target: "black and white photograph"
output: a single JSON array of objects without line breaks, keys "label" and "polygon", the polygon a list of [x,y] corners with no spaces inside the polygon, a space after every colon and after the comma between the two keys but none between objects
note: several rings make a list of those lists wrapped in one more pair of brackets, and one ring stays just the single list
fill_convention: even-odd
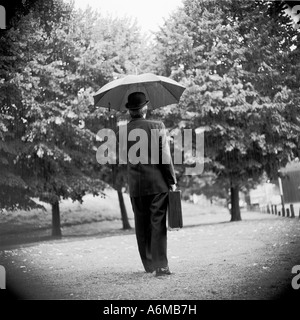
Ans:
[{"label": "black and white photograph", "polygon": [[231,0],[0,0],[0,301],[32,300],[97,301],[97,317],[152,317],[163,315],[204,317],[201,303],[211,301],[276,301],[294,303],[300,299],[300,1]]}]

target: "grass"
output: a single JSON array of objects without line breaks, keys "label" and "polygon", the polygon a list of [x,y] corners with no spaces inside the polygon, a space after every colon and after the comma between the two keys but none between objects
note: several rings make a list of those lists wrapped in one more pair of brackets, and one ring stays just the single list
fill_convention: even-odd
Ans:
[{"label": "grass", "polygon": [[[113,221],[121,219],[118,197],[116,191],[112,189],[106,189],[106,198],[100,197],[94,197],[91,195],[84,196],[82,204],[68,200],[63,200],[60,202],[61,226],[66,227],[88,224],[105,221]],[[46,210],[36,209],[29,211],[1,212],[0,235],[27,233],[36,230],[40,230],[51,229],[52,222],[51,205],[42,202]],[[226,219],[228,219],[228,209],[211,205],[202,202],[195,204],[186,201],[182,201],[182,207],[185,219],[194,218],[196,219],[207,214],[211,214],[222,213],[222,216],[226,215]],[[129,220],[132,221],[134,217],[130,201],[128,194],[123,194]]]}]

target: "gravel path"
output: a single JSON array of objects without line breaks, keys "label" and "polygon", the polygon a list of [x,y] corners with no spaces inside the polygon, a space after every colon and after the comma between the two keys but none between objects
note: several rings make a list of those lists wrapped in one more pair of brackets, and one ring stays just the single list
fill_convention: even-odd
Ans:
[{"label": "gravel path", "polygon": [[272,299],[283,298],[283,290],[288,288],[289,298],[299,295],[300,290],[294,290],[290,287],[293,276],[291,272],[293,265],[300,265],[300,218],[286,218],[253,212],[254,213],[243,213],[243,222],[228,223],[229,216],[220,214],[201,216],[198,220],[186,218],[184,222],[185,226],[182,230],[168,232],[168,253],[170,269],[175,273],[170,276],[158,278],[144,272],[138,255],[134,231],[114,231],[103,236],[67,237],[62,239],[23,245],[0,247],[0,262],[7,270],[7,286],[14,289],[20,299],[50,299],[111,300],[199,300]]}]

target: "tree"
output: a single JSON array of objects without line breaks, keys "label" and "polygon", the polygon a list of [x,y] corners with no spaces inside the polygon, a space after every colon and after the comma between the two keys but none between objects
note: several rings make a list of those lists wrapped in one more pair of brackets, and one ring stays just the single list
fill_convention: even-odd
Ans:
[{"label": "tree", "polygon": [[[293,33],[295,39],[290,37],[290,28],[283,21],[286,17],[277,14],[275,19],[272,15],[272,4],[259,1],[207,1],[193,0],[184,2],[184,7],[170,17],[157,35],[158,51],[164,54],[161,62],[165,67],[166,75],[185,82],[188,86],[179,105],[182,123],[191,128],[205,127],[205,168],[215,173],[218,180],[228,182],[231,195],[231,221],[241,220],[239,205],[239,189],[256,183],[265,171],[271,177],[277,175],[278,169],[295,156],[299,142],[299,120],[296,115],[299,110],[299,98],[295,88],[299,75],[294,68],[296,64],[295,56],[298,51],[297,42],[298,34]],[[297,49],[291,49],[293,44]]]},{"label": "tree", "polygon": [[[149,48],[149,43],[147,38],[143,37],[141,31],[136,22],[128,18],[116,18],[109,16],[105,18],[100,18],[93,29],[90,33],[93,45],[93,51],[88,52],[87,59],[94,59],[97,54],[102,53],[102,62],[106,67],[110,76],[102,82],[97,83],[97,89],[111,80],[116,79],[128,74],[136,74],[150,71],[151,62],[154,56]],[[126,171],[124,166],[118,165],[111,166],[107,165],[101,168],[101,178],[110,185],[117,191],[123,225],[123,229],[130,229],[131,227],[129,222],[122,191],[127,186]],[[126,115],[107,108],[98,108],[95,112],[89,124],[95,134],[102,128],[110,128],[116,132],[118,127],[118,122],[127,120]],[[87,63],[93,67],[94,63]]]},{"label": "tree", "polygon": [[[85,119],[91,114],[89,109],[91,88],[83,92],[79,90],[81,83],[78,59],[83,48],[74,41],[74,33],[69,23],[74,20],[72,7],[60,1],[54,1],[50,3],[37,3],[33,10],[21,19],[16,26],[8,31],[7,38],[11,47],[5,58],[9,61],[10,55],[17,62],[16,66],[9,64],[10,72],[5,72],[6,80],[1,87],[3,93],[1,107],[5,116],[1,116],[8,123],[2,129],[3,150],[10,156],[11,162],[5,164],[9,170],[6,175],[18,174],[19,179],[12,187],[24,188],[23,197],[11,205],[4,203],[3,208],[31,208],[34,204],[30,197],[36,197],[51,204],[53,216],[53,226],[52,235],[61,236],[59,221],[59,199],[66,198],[81,201],[83,196],[88,192],[98,194],[104,186],[103,182],[95,177],[93,169],[96,163],[95,154],[95,135],[84,124]],[[12,190],[3,186],[4,193],[8,194],[8,200]]]},{"label": "tree", "polygon": [[[2,165],[0,169],[0,178],[1,209],[29,209],[39,205],[32,200],[36,197],[51,204],[53,217],[53,235],[60,236],[59,209],[59,201],[62,197],[80,201],[87,192],[97,194],[105,187],[105,182],[115,185],[110,168],[98,165],[95,154],[97,148],[96,133],[104,126],[111,117],[110,110],[94,109],[92,95],[98,88],[117,77],[127,73],[135,73],[144,70],[149,52],[146,48],[146,40],[142,36],[136,23],[127,18],[117,19],[102,16],[91,9],[75,11],[72,5],[59,0],[52,0],[47,2],[25,1],[22,5],[16,4],[17,11],[16,18],[10,19],[10,27],[1,39],[1,47],[0,90],[1,94],[0,101],[1,114],[0,119],[0,160]],[[122,187],[119,183],[117,188],[124,228],[130,227],[122,194]]]},{"label": "tree", "polygon": [[[147,61],[146,39],[142,38],[141,32],[136,22],[126,18],[114,18],[110,16],[98,19],[90,33],[92,45],[86,55],[88,64],[95,72],[95,60],[105,66],[108,77],[102,81],[96,81],[95,91],[108,82],[128,74],[133,74],[142,72],[143,68],[143,61]],[[101,178],[117,191],[119,202],[122,221],[123,229],[131,229],[124,200],[122,189],[126,186],[126,181],[125,176],[126,172],[122,166],[111,166],[101,166],[100,172]],[[90,117],[88,125],[95,134],[101,129],[109,128],[117,132],[118,121],[123,119],[125,116],[107,108],[98,108],[93,114],[93,118]],[[95,57],[101,53],[101,59]],[[89,59],[93,59],[93,61],[88,61]]]},{"label": "tree", "polygon": [[15,103],[19,96],[19,92],[12,81],[12,75],[15,69],[15,65],[19,64],[21,57],[16,55],[16,46],[15,41],[11,41],[11,37],[14,33],[14,28],[22,17],[29,13],[30,9],[35,5],[36,0],[18,1],[1,1],[6,11],[6,29],[0,29],[0,122],[0,210],[6,209],[11,210],[22,208],[27,209],[40,206],[29,197],[33,195],[24,181],[21,177],[19,171],[15,165],[15,159],[22,145],[20,139],[24,126],[22,116],[22,111],[18,109]]},{"label": "tree", "polygon": [[[124,165],[117,164],[107,164],[104,168],[106,169],[105,174],[102,179],[114,188],[117,192],[119,203],[122,221],[123,229],[127,230],[131,229],[131,225],[130,225],[126,208],[123,193],[123,188],[127,188],[127,167]],[[113,112],[113,113],[109,115],[106,119],[105,123],[104,128],[108,128],[112,130],[116,133],[116,136],[118,136],[118,121],[121,118],[117,117],[117,112]]]}]

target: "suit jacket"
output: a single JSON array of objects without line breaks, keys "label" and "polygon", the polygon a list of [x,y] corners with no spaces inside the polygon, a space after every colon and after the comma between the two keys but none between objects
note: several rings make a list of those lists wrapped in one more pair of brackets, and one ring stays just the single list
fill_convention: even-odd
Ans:
[{"label": "suit jacket", "polygon": [[[147,120],[142,118],[138,118],[130,121],[127,125],[127,138],[123,134],[120,138],[121,149],[127,149],[128,176],[129,190],[131,197],[137,197],[167,192],[172,184],[176,184],[176,177],[171,157],[164,124],[160,121]],[[130,133],[138,132],[134,129],[140,129],[144,132],[144,136],[148,140],[145,142],[135,138],[130,141]],[[138,163],[130,158],[130,154],[138,154],[140,160]],[[125,137],[127,141],[127,148],[124,142]],[[133,148],[140,141],[139,147]],[[161,135],[161,139],[157,134],[159,131]],[[140,150],[140,152],[135,152],[135,150]],[[150,152],[155,150],[158,152]]]}]

